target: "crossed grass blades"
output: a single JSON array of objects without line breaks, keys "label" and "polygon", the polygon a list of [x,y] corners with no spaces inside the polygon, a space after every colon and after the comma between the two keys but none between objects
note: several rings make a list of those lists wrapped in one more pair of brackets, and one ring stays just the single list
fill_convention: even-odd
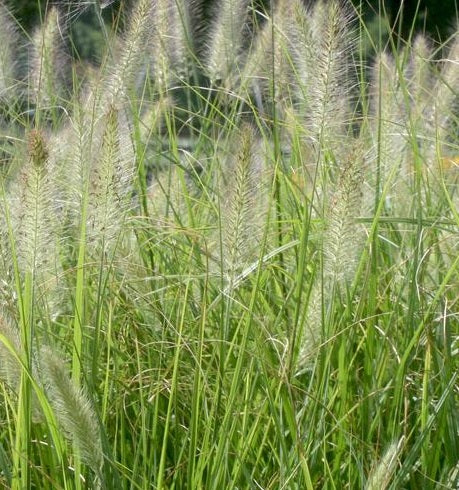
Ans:
[{"label": "crossed grass blades", "polygon": [[[43,9],[41,22],[30,34],[23,31],[7,1],[0,1],[0,139],[1,143],[0,346],[1,410],[0,483],[6,488],[204,488],[363,488],[454,489],[459,475],[457,383],[458,335],[458,139],[459,37],[452,24],[450,40],[440,47],[414,31],[408,43],[389,36],[385,45],[372,37],[359,9],[344,1],[319,1],[310,9],[301,0],[279,0],[266,9],[251,0],[224,0],[209,17],[199,1],[140,0],[124,5],[110,26],[103,15],[109,2],[72,2]],[[100,19],[106,56],[96,64],[78,59],[73,47],[72,24],[85,9]],[[388,30],[381,15],[380,32]],[[362,50],[383,44],[384,50]]]}]

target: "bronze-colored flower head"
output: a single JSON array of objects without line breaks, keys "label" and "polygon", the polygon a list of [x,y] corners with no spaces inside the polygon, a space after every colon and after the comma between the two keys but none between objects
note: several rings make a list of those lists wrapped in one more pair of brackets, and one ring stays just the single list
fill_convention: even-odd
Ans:
[{"label": "bronze-colored flower head", "polygon": [[48,158],[48,150],[44,136],[41,130],[33,129],[28,135],[28,152],[32,162],[37,166],[41,166],[45,163]]}]

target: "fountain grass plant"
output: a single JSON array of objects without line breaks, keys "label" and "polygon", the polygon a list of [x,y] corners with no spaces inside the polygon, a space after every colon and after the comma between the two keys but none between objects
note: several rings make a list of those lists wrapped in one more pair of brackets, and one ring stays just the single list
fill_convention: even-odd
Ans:
[{"label": "fountain grass plant", "polygon": [[118,21],[103,26],[106,56],[96,67],[70,61],[71,22],[88,6],[102,22],[107,2],[68,2],[63,11],[50,6],[27,42],[6,0],[0,0],[0,54],[0,136],[2,165],[0,203],[0,487],[17,489],[323,489],[356,488],[425,489],[456,488],[459,478],[458,370],[459,366],[458,54],[459,32],[451,18],[451,39],[436,47],[421,33],[404,42],[392,34],[381,52],[363,53],[363,46],[382,46],[381,39],[372,39],[359,9],[344,0],[320,1],[308,8],[301,0],[272,2],[268,9],[250,0],[222,0],[221,11],[204,26],[200,1],[138,0],[130,3],[122,33]]}]

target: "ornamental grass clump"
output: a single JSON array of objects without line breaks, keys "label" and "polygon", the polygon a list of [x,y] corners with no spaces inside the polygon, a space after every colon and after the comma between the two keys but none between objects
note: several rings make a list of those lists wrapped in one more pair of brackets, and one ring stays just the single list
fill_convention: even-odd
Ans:
[{"label": "ornamental grass clump", "polygon": [[[342,488],[452,489],[457,479],[459,409],[456,398],[458,378],[458,111],[457,30],[442,46],[413,30],[405,41],[395,34],[404,30],[385,17],[381,2],[380,17],[367,22],[364,1],[226,0],[207,11],[204,0],[150,0],[69,2],[40,9],[42,22],[26,32],[0,0],[0,471],[0,487],[22,490],[35,488],[110,489]],[[97,54],[89,60],[80,55],[94,36]]]}]

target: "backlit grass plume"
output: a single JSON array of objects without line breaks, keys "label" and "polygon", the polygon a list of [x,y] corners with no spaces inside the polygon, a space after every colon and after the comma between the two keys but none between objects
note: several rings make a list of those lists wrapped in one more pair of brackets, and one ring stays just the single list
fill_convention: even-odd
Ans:
[{"label": "backlit grass plume", "polygon": [[90,170],[93,159],[92,154],[96,145],[92,143],[95,138],[93,123],[84,107],[79,104],[75,104],[74,114],[68,123],[58,132],[52,136],[50,148],[50,158],[56,178],[57,185],[55,191],[55,199],[59,201],[61,210],[61,215],[64,224],[75,232],[80,225],[80,219],[82,211],[84,198],[87,188]]},{"label": "backlit grass plume", "polygon": [[[391,172],[393,176],[398,176],[407,158],[407,125],[409,108],[405,99],[401,80],[400,67],[397,67],[391,55],[384,52],[379,54],[373,68],[372,107],[372,117],[370,129],[374,147],[374,153],[377,157],[377,166],[368,177],[371,188],[376,192],[380,193],[383,189]],[[408,175],[402,174],[402,178],[410,178],[412,169],[408,168]],[[391,193],[386,201],[390,204]]]},{"label": "backlit grass plume", "polygon": [[274,100],[277,109],[281,111],[284,107],[292,104],[292,94],[299,89],[293,86],[298,82],[297,72],[298,68],[295,63],[294,51],[301,45],[304,25],[298,23],[298,18],[307,14],[301,0],[281,0],[275,7],[253,41],[249,54],[245,63],[243,74],[243,83],[247,84],[255,94],[255,97],[261,97],[257,102],[260,107],[265,100]]},{"label": "backlit grass plume", "polygon": [[343,287],[352,279],[363,238],[360,226],[355,222],[360,213],[363,193],[362,186],[365,164],[362,146],[357,142],[342,163],[339,177],[328,203],[328,208],[325,219],[325,225],[326,229],[323,240],[324,270],[325,279],[339,287]]},{"label": "backlit grass plume", "polygon": [[402,448],[403,439],[397,442],[394,442],[387,448],[380,461],[375,466],[370,475],[364,490],[385,490],[389,485],[396,469],[399,460],[399,456]]},{"label": "backlit grass plume", "polygon": [[297,371],[301,372],[311,366],[318,353],[318,348],[323,334],[332,336],[333,332],[322,331],[323,320],[327,321],[327,317],[334,301],[338,298],[344,298],[351,285],[364,241],[364,236],[360,227],[355,220],[360,215],[363,195],[363,179],[365,164],[362,145],[360,141],[355,141],[350,152],[342,161],[338,162],[341,169],[335,188],[328,200],[324,220],[324,228],[321,241],[322,258],[322,271],[316,271],[308,301],[308,307],[303,329],[297,366]]},{"label": "backlit grass plume", "polygon": [[[65,44],[51,0],[36,26],[16,24],[32,42],[22,50],[17,35],[6,37],[16,23],[0,1],[0,237],[0,487],[15,489],[239,489],[402,488],[409,490],[453,487],[458,477],[459,442],[458,369],[458,171],[459,164],[457,34],[439,47],[414,31],[402,40],[405,23],[384,18],[383,0],[378,16],[367,22],[366,2],[347,0],[213,0],[215,11],[204,9],[209,0],[63,0],[58,11],[67,14],[65,39],[72,48],[65,71],[73,74],[74,84],[61,84],[59,52]],[[29,79],[19,76],[21,61],[34,52]],[[91,8],[78,24],[70,24],[87,7]],[[96,54],[86,59],[91,37]],[[30,0],[36,11],[46,2]]]},{"label": "backlit grass plume", "polygon": [[192,15],[196,15],[196,0],[155,0],[153,4],[152,25],[152,37],[150,45],[153,78],[161,89],[168,88],[174,77],[179,77],[186,74],[192,49],[193,37]]},{"label": "backlit grass plume", "polygon": [[453,36],[450,47],[442,64],[440,72],[436,78],[429,104],[425,112],[427,149],[425,154],[426,164],[430,166],[437,161],[437,154],[448,154],[448,145],[452,143],[453,133],[457,128],[457,112],[459,108],[459,28]]},{"label": "backlit grass plume", "polygon": [[277,67],[273,72],[279,79],[277,87],[277,98],[286,98],[284,93],[288,88],[288,99],[291,99],[291,104],[298,110],[301,106],[300,101],[304,101],[307,96],[311,73],[308,64],[309,56],[312,52],[312,37],[311,12],[307,10],[302,0],[284,0],[279,3],[274,15],[274,25],[281,30],[278,40],[277,55],[273,58]]},{"label": "backlit grass plume", "polygon": [[424,35],[419,34],[414,41],[412,49],[409,63],[406,70],[407,85],[412,105],[412,114],[417,127],[422,123],[423,114],[430,99],[433,86],[433,73],[431,60],[432,56],[432,50],[428,41]]},{"label": "backlit grass plume", "polygon": [[[154,25],[153,16],[156,3],[151,0],[141,0],[137,2],[130,15],[128,27],[121,40],[120,44],[105,68],[105,75],[100,86],[96,90],[99,99],[98,110],[105,111],[108,106],[112,107],[121,108],[120,104],[125,104],[127,93],[132,88],[142,66],[145,62],[145,49],[151,42]],[[91,111],[91,103],[87,105]]]},{"label": "backlit grass plume", "polygon": [[17,82],[18,54],[19,36],[11,14],[4,1],[2,0],[0,2],[0,101],[11,102],[17,93]]},{"label": "backlit grass plume", "polygon": [[222,265],[224,274],[230,284],[243,269],[249,263],[256,259],[258,255],[262,231],[267,214],[267,189],[266,185],[267,173],[263,158],[263,150],[255,129],[248,124],[244,124],[236,134],[230,145],[230,153],[222,168],[220,188]]},{"label": "backlit grass plume", "polygon": [[33,101],[40,106],[47,106],[50,104],[62,103],[65,98],[69,69],[67,57],[64,48],[64,26],[60,21],[60,15],[59,11],[56,7],[52,7],[47,13],[44,24],[38,29],[34,33],[30,47],[29,58],[29,84]]},{"label": "backlit grass plume", "polygon": [[[395,183],[394,194],[409,194],[407,186],[413,178],[415,170],[415,158],[421,159],[423,168],[425,164],[424,156],[432,144],[432,136],[427,133],[426,116],[429,110],[435,80],[432,59],[433,55],[431,46],[425,36],[419,34],[414,41],[411,50],[409,60],[406,66],[402,66],[398,68],[403,74],[403,78],[399,80],[399,76],[395,72],[395,61],[390,62],[391,68],[387,67],[381,74],[388,79],[392,87],[385,96],[389,101],[380,99],[381,107],[386,107],[391,103],[394,109],[397,103],[402,106],[392,114],[397,124],[405,126],[397,131],[397,126],[393,125],[392,132],[396,135],[386,141],[386,145],[394,145],[390,158],[397,159],[395,152],[400,150],[399,162],[401,156],[401,171]],[[417,135],[416,143],[409,139],[413,133]],[[404,151],[402,149],[404,145],[403,140],[396,141],[397,136],[406,139]],[[403,99],[401,89],[405,90],[406,94]],[[383,129],[388,124],[385,120],[382,125]],[[406,201],[400,207],[406,207]],[[386,73],[387,68],[393,73]]]},{"label": "backlit grass plume", "polygon": [[122,229],[126,212],[129,208],[134,176],[135,156],[127,112],[124,107],[125,103],[121,100],[114,106],[108,107],[104,113],[91,119],[88,104],[75,104],[75,113],[69,123],[53,139],[53,146],[51,157],[58,185],[55,191],[55,198],[60,202],[60,212],[67,231],[71,237],[75,238],[80,235],[82,220],[86,222],[85,234],[93,253],[112,251],[119,233]]},{"label": "backlit grass plume", "polygon": [[10,212],[19,270],[24,274],[29,272],[41,283],[55,277],[58,269],[58,244],[57,205],[53,198],[54,185],[50,167],[48,143],[43,132],[39,130],[32,130],[28,136],[28,155],[9,191],[7,204],[10,208]]},{"label": "backlit grass plume", "polygon": [[59,423],[66,437],[78,447],[82,460],[100,477],[104,459],[99,423],[91,402],[83,389],[76,387],[67,372],[64,361],[56,355],[56,352],[48,347],[42,347],[39,354],[39,374],[50,404]]},{"label": "backlit grass plume", "polygon": [[211,29],[208,42],[209,48],[206,58],[206,68],[211,81],[221,83],[225,86],[231,87],[239,77],[241,58],[244,54],[244,47],[248,30],[248,17],[251,0],[224,0],[219,3],[219,8],[216,18]]},{"label": "backlit grass plume", "polygon": [[125,115],[112,107],[98,122],[96,129],[98,134],[96,144],[92,154],[93,164],[89,171],[89,187],[87,225],[88,240],[96,250],[102,249],[106,251],[112,248],[123,224],[131,193],[134,168],[134,156],[132,143]]},{"label": "backlit grass plume", "polygon": [[303,58],[309,62],[301,76],[304,81],[304,90],[306,94],[305,123],[309,136],[314,144],[332,151],[336,154],[338,149],[342,150],[341,145],[348,130],[348,123],[350,116],[350,94],[353,84],[353,74],[351,70],[353,43],[352,23],[353,19],[349,12],[342,2],[335,0],[327,2],[320,0],[314,7],[311,20],[311,44],[304,44]]}]

